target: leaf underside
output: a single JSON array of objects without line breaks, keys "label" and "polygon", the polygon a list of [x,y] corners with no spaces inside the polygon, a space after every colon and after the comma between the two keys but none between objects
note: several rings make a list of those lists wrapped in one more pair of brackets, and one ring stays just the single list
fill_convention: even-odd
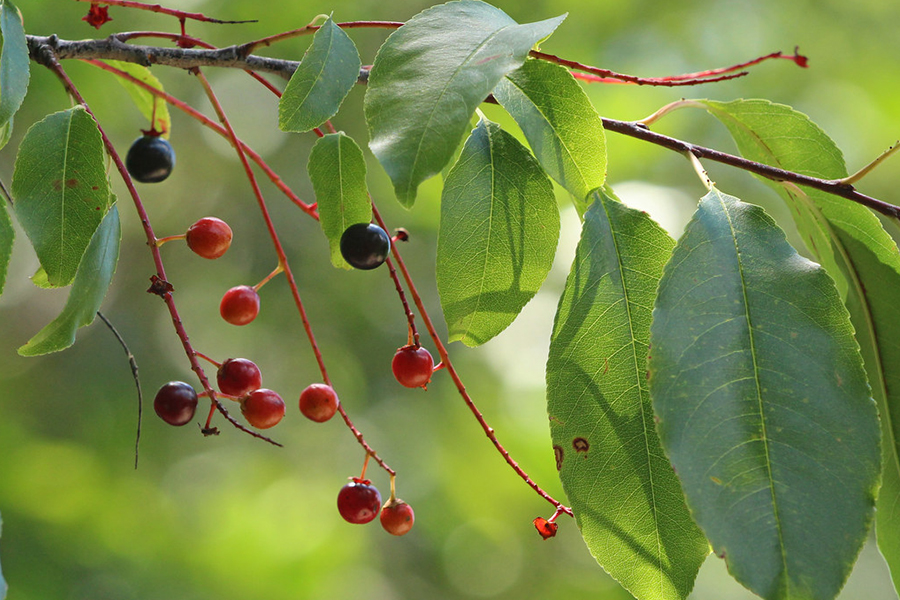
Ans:
[{"label": "leaf underside", "polygon": [[518,69],[508,74],[494,90],[494,96],[518,123],[542,168],[558,183],[573,195],[578,213],[582,215],[593,199],[588,194],[604,184],[607,164],[605,134],[602,121],[582,88],[567,69],[541,60],[529,59]]},{"label": "leaf underside", "polygon": [[366,165],[362,151],[353,139],[341,132],[326,135],[318,140],[310,153],[307,169],[315,192],[321,228],[329,242],[332,264],[337,267],[351,268],[349,264],[344,260],[340,250],[340,239],[347,227],[353,224],[370,221],[372,216],[371,202],[368,195],[366,184]]},{"label": "leaf underside", "polygon": [[829,600],[838,594],[864,541],[873,512],[880,467],[879,426],[852,326],[833,282],[823,268],[799,256],[764,210],[713,190],[703,200],[679,242],[661,280],[651,328],[650,388],[662,442],[680,479],[692,513],[734,578],[755,593],[769,600],[794,598]]},{"label": "leaf underside", "polygon": [[[151,128],[162,135],[160,136],[168,139],[171,129],[171,120],[166,101],[162,98],[151,93],[142,87],[122,77],[119,76],[115,78],[125,89],[140,112],[151,124]],[[164,91],[161,83],[151,72],[149,68],[139,65],[122,61],[106,60],[107,64],[126,73],[157,90]]]},{"label": "leaf underside", "polygon": [[459,158],[445,181],[441,203],[441,217],[437,250],[436,280],[451,341],[460,340],[470,347],[483,344],[504,330],[538,291],[551,267],[559,236],[559,211],[550,181],[527,149],[495,123],[481,121],[468,139]]},{"label": "leaf underside", "polygon": [[548,409],[551,433],[560,477],[586,543],[601,566],[639,600],[685,598],[691,590],[698,571],[709,551],[708,543],[691,518],[678,481],[657,438],[647,385],[646,368],[652,304],[659,278],[675,242],[644,213],[628,208],[599,191],[584,217],[582,236],[556,317],[547,366]]}]

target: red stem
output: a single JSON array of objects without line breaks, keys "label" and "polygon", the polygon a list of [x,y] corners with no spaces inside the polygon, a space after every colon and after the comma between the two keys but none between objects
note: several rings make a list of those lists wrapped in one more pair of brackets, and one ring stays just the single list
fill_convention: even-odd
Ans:
[{"label": "red stem", "polygon": [[239,24],[256,22],[255,20],[233,21],[221,20],[208,17],[200,13],[192,13],[163,7],[159,5],[152,5],[130,0],[78,0],[76,1],[89,2],[93,4],[110,5],[132,8],[173,16],[182,21],[186,19],[221,24]]},{"label": "red stem", "polygon": [[[441,359],[441,363],[451,377],[460,395],[480,425],[487,436],[509,465],[535,492],[555,507],[558,512],[563,512],[571,516],[573,514],[571,508],[566,507],[541,488],[510,455],[498,439],[493,428],[489,425],[480,411],[468,393],[460,377],[452,363],[446,348],[438,334],[397,248],[393,245],[391,251],[395,261],[403,276],[412,297],[419,311],[420,316],[435,345]],[[386,225],[373,202],[373,213],[378,224],[387,231]]]},{"label": "red stem", "polygon": [[[239,141],[224,111],[208,81],[198,68],[194,72],[204,89],[220,120],[226,129],[230,140],[237,152],[252,187],[278,257],[279,263],[285,274],[305,331],[317,361],[324,383],[333,387],[326,368],[321,352],[314,335],[294,277],[282,245],[276,231],[257,181],[249,162],[243,146]],[[346,424],[366,452],[373,459],[390,475],[395,475],[395,471],[388,466],[365,440],[363,435],[354,425],[342,405],[339,404],[338,409]]]},{"label": "red stem", "polygon": [[[130,176],[121,158],[88,105],[55,56],[50,54],[49,66],[60,79],[68,93],[94,118],[106,149],[122,178],[129,192],[147,238],[159,280],[166,282],[165,270],[148,215]],[[235,420],[218,400],[197,358],[179,314],[171,290],[159,294],[163,299],[169,311],[175,329],[189,360],[192,368],[212,403],[211,412],[215,409],[222,413],[229,422],[239,429],[253,436],[275,445],[280,446],[277,442],[245,427]],[[215,432],[207,427],[203,432],[208,433]]]}]

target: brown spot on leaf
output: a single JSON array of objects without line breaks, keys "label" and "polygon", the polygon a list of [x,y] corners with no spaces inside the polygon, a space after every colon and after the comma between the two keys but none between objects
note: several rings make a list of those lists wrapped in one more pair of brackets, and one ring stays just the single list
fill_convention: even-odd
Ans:
[{"label": "brown spot on leaf", "polygon": [[70,178],[65,181],[65,186],[69,189],[71,189],[77,186],[79,182],[78,180],[74,178]]},{"label": "brown spot on leaf", "polygon": [[572,445],[576,452],[586,454],[589,450],[590,446],[589,441],[582,437],[578,437],[573,440]]},{"label": "brown spot on leaf", "polygon": [[51,185],[55,191],[60,191],[62,188],[62,182],[60,179],[56,179],[51,182]]},{"label": "brown spot on leaf", "polygon": [[555,458],[557,471],[561,470],[562,465],[564,456],[564,452],[562,447],[558,445],[554,445],[553,447]]}]

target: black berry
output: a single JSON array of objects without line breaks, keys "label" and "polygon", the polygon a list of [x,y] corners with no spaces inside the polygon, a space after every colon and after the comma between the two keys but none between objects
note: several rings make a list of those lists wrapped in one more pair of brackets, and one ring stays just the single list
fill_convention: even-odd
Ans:
[{"label": "black berry", "polygon": [[376,268],[382,264],[386,259],[390,250],[391,241],[389,235],[381,228],[374,224],[368,223],[357,223],[347,228],[342,235],[340,242],[340,248],[343,258],[352,266],[358,269],[367,270]]},{"label": "black berry", "polygon": [[143,183],[153,183],[163,181],[170,175],[175,164],[175,153],[170,143],[166,140],[157,135],[144,135],[133,143],[126,156],[126,167],[132,178]]}]

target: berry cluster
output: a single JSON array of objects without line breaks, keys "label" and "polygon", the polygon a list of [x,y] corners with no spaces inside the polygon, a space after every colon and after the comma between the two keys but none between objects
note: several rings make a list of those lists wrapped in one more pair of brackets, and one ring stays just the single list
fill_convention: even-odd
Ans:
[{"label": "berry cluster", "polygon": [[414,512],[409,504],[392,496],[382,507],[380,492],[373,486],[369,480],[360,478],[352,478],[350,482],[343,486],[338,495],[337,504],[340,515],[349,523],[358,524],[369,523],[379,516],[383,528],[392,535],[401,536],[410,531],[414,523]]}]

